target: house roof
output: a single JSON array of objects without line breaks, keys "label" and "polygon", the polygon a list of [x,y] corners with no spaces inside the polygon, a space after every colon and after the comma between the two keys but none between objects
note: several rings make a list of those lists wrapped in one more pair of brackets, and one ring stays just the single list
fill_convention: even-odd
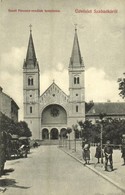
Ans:
[{"label": "house roof", "polygon": [[15,102],[13,98],[10,97],[10,96],[3,92],[3,89],[0,85],[0,91],[3,95],[5,98],[5,96],[9,98],[11,100],[11,104],[12,102],[17,108],[18,110],[19,108],[19,107],[16,102]]},{"label": "house roof", "polygon": [[11,103],[15,105],[18,110],[19,108],[19,107],[15,101],[11,98]]},{"label": "house roof", "polygon": [[123,102],[109,102],[101,103],[98,102],[94,103],[94,104],[86,114],[86,116],[95,115],[99,115],[100,113],[104,113],[108,115],[125,115],[125,103]]}]

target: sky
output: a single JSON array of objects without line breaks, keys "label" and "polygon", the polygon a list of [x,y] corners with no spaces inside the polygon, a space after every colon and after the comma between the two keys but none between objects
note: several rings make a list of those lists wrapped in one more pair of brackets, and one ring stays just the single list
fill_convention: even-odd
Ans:
[{"label": "sky", "polygon": [[[20,107],[19,115],[19,119],[23,120],[23,64],[26,54],[29,37],[29,25],[32,24],[32,31],[34,44],[37,58],[40,68],[40,89],[41,95],[55,79],[55,82],[64,92],[68,94],[69,81],[68,74],[68,68],[73,45],[74,33],[74,24],[77,24],[78,37],[81,51],[85,67],[85,98],[86,102],[93,100],[95,102],[104,102],[108,100],[113,102],[118,101],[123,101],[118,94],[118,78],[122,77],[125,70],[125,0],[45,0],[32,0],[28,1],[22,0],[1,0],[0,5],[0,85],[5,93],[12,97]],[[97,10],[116,10],[117,13],[94,13],[95,8]],[[92,10],[92,13],[80,13],[80,10]],[[58,12],[45,12],[45,10],[58,10]],[[33,12],[32,10],[38,10],[37,12]],[[28,12],[24,11],[26,10],[31,10]]]}]

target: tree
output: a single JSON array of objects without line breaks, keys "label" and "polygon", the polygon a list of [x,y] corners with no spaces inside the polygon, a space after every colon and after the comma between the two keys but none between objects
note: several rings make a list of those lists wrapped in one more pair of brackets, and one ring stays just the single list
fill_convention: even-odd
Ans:
[{"label": "tree", "polygon": [[66,130],[69,135],[72,131],[72,128],[68,127],[67,126],[67,130]]},{"label": "tree", "polygon": [[69,134],[69,150],[71,146],[70,145],[70,133],[72,132],[72,128],[68,127],[67,128],[66,132],[67,130],[67,134]]},{"label": "tree", "polygon": [[102,137],[103,144],[105,144],[108,139],[109,141],[110,139],[111,143],[116,144],[116,145],[121,144],[122,136],[124,133],[125,135],[125,119],[120,119],[106,118],[100,122],[98,119],[95,124],[92,124],[92,121],[87,120],[84,122],[80,121],[79,124],[80,125],[82,130],[81,131],[81,137],[95,143],[102,141],[100,140],[101,136],[100,137],[101,131],[101,127],[100,123],[102,123],[103,126]]},{"label": "tree", "polygon": [[80,138],[81,129],[79,125],[77,124],[75,125],[72,126],[72,127],[74,131],[75,135],[75,138]]},{"label": "tree", "polygon": [[0,113],[0,131],[4,131],[9,133],[13,135],[13,134],[15,135],[29,137],[32,135],[30,129],[28,127],[27,123],[25,121],[21,121],[17,123],[16,123],[11,119],[2,113]]},{"label": "tree", "polygon": [[[118,80],[119,86],[119,90],[120,90],[119,94],[124,100],[125,96],[125,77],[123,78],[119,78]],[[125,73],[122,74],[125,76]]]},{"label": "tree", "polygon": [[12,134],[16,134],[17,130],[17,126],[15,122],[14,124],[14,121],[5,115],[1,113],[0,116],[0,130],[3,131],[8,132]]},{"label": "tree", "polygon": [[26,122],[25,121],[21,121],[17,123],[18,129],[19,134],[17,135],[21,136],[28,137],[32,136],[32,134]]},{"label": "tree", "polygon": [[115,119],[109,118],[105,120],[103,126],[103,141],[105,144],[106,140],[110,139],[109,140],[114,144],[119,144],[121,143],[122,135],[125,134],[125,120],[123,119]]},{"label": "tree", "polygon": [[79,121],[78,124],[80,125],[81,129],[81,137],[88,140],[93,142],[93,138],[94,139],[92,136],[94,135],[95,127],[95,125],[91,123],[93,122],[89,120],[85,120],[85,122]]}]

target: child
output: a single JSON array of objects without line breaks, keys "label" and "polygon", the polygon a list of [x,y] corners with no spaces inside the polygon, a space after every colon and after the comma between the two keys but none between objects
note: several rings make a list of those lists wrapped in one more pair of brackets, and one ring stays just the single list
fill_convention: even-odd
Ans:
[{"label": "child", "polygon": [[91,144],[87,143],[84,145],[83,152],[83,158],[85,162],[85,164],[83,165],[89,164],[90,158],[90,145]]},{"label": "child", "polygon": [[95,157],[99,160],[98,161],[97,163],[100,163],[100,158],[102,158],[101,161],[103,164],[103,152],[101,150],[101,145],[102,144],[98,143],[96,149]]},{"label": "child", "polygon": [[108,161],[109,161],[111,168],[112,171],[113,169],[113,159],[112,158],[113,150],[110,144],[110,141],[108,140],[106,145],[104,149],[105,159],[105,171],[107,171],[107,169]]}]

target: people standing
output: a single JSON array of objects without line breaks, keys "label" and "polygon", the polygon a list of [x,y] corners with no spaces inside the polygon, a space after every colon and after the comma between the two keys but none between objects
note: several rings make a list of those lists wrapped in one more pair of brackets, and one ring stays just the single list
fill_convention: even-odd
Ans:
[{"label": "people standing", "polygon": [[123,165],[125,165],[125,139],[123,139],[122,142],[121,150],[123,161]]},{"label": "people standing", "polygon": [[89,164],[90,158],[90,145],[87,141],[86,139],[86,142],[83,148],[83,158],[85,162],[85,164],[83,165]]},{"label": "people standing", "polygon": [[96,149],[95,157],[98,159],[97,163],[100,163],[100,157],[101,159],[101,163],[103,163],[103,152],[101,148],[101,144],[99,143],[98,142]]},{"label": "people standing", "polygon": [[113,149],[111,145],[110,146],[110,142],[109,139],[106,143],[106,145],[104,149],[105,159],[105,171],[109,170],[107,169],[108,163],[109,161],[110,165],[112,171],[113,169],[113,158],[112,160]]},{"label": "people standing", "polygon": [[86,138],[85,140],[84,138],[82,141],[82,150],[87,142]]}]

